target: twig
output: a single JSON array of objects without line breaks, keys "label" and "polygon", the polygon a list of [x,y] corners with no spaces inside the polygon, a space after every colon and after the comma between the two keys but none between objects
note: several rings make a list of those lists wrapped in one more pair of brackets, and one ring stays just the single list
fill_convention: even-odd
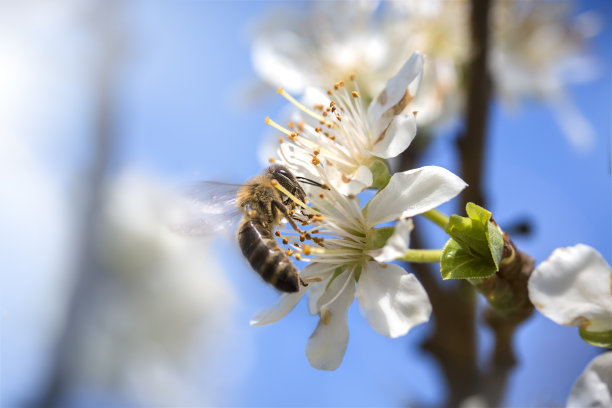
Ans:
[{"label": "twig", "polygon": [[461,208],[465,208],[465,204],[472,202],[484,206],[486,201],[482,182],[484,173],[485,161],[484,153],[486,149],[486,133],[488,121],[489,101],[491,90],[491,81],[487,65],[489,36],[488,27],[490,0],[471,0],[471,6],[472,12],[471,23],[472,58],[468,68],[468,84],[466,122],[466,129],[464,135],[457,140],[460,156],[461,176],[469,185],[462,195],[462,204]]}]

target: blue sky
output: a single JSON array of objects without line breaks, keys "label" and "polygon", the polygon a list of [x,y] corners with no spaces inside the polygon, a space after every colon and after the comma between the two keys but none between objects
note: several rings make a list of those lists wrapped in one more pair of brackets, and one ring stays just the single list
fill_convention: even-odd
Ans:
[{"label": "blue sky", "polygon": [[[114,174],[134,167],[183,184],[204,179],[241,183],[262,169],[256,153],[267,131],[263,118],[280,114],[286,102],[270,91],[270,96],[249,104],[242,95],[257,82],[250,62],[249,29],[255,18],[276,6],[275,2],[182,1],[132,1],[121,6],[121,30],[127,39],[124,62],[121,67],[116,99],[118,158],[114,163]],[[532,220],[536,231],[528,237],[516,237],[517,246],[541,262],[556,248],[581,242],[597,248],[608,262],[612,262],[611,107],[612,98],[610,4],[604,0],[580,3],[579,9],[595,8],[606,21],[602,33],[593,40],[593,50],[602,65],[602,74],[597,80],[570,88],[569,93],[596,132],[595,148],[586,154],[577,153],[566,140],[548,106],[528,101],[513,113],[497,102],[492,105],[485,181],[491,209],[500,225],[523,217]],[[426,324],[413,329],[405,338],[389,339],[376,334],[361,316],[355,303],[349,311],[350,340],[344,361],[336,372],[322,372],[310,368],[303,349],[316,324],[303,302],[286,318],[270,327],[248,328],[248,320],[260,309],[274,303],[277,294],[251,272],[232,242],[220,241],[216,244],[222,265],[240,300],[234,318],[242,326],[239,342],[234,339],[217,375],[234,377],[218,404],[236,406],[396,406],[414,402],[437,404],[443,391],[438,369],[418,346],[431,327]],[[572,383],[598,350],[581,342],[576,329],[559,326],[536,313],[517,333],[515,343],[521,363],[510,379],[506,401],[510,406],[563,405]],[[421,162],[454,169],[456,163],[452,137],[438,137]],[[7,383],[5,362],[2,376],[13,396],[27,394],[35,382],[24,375]],[[82,161],[82,140],[75,138],[65,147],[75,162]],[[77,135],[87,114],[87,108],[75,112],[70,131]],[[483,356],[492,345],[488,332],[480,330],[481,352]],[[41,147],[49,166],[61,166],[51,153],[57,148]],[[442,246],[443,236],[431,233],[430,246]],[[61,178],[71,171],[70,167],[56,173]]]}]

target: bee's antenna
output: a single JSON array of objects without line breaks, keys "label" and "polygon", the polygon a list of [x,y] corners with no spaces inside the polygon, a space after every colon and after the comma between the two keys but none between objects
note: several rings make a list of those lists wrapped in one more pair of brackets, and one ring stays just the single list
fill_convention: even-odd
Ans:
[{"label": "bee's antenna", "polygon": [[320,187],[324,186],[322,184],[315,181],[301,176],[297,176],[296,179],[301,182],[307,184],[319,187]]}]

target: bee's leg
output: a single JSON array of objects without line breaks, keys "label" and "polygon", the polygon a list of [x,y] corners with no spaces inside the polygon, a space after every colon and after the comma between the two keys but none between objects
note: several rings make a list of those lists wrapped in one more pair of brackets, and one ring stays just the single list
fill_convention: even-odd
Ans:
[{"label": "bee's leg", "polygon": [[287,207],[280,202],[274,199],[271,203],[273,207],[274,206],[283,214],[294,230],[301,234],[303,231],[300,230],[287,209]]},{"label": "bee's leg", "polygon": [[300,277],[299,279],[302,286],[307,287],[308,285],[309,284]]}]

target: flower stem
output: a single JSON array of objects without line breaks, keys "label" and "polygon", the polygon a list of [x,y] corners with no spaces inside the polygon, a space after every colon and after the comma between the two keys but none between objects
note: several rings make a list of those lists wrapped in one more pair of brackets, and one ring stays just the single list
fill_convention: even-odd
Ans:
[{"label": "flower stem", "polygon": [[443,213],[435,209],[433,209],[420,214],[429,220],[433,222],[442,228],[445,229],[448,224],[449,221],[449,217]]},{"label": "flower stem", "polygon": [[403,257],[396,259],[403,261],[423,263],[431,263],[440,262],[442,254],[442,249],[410,249],[405,252]]}]

